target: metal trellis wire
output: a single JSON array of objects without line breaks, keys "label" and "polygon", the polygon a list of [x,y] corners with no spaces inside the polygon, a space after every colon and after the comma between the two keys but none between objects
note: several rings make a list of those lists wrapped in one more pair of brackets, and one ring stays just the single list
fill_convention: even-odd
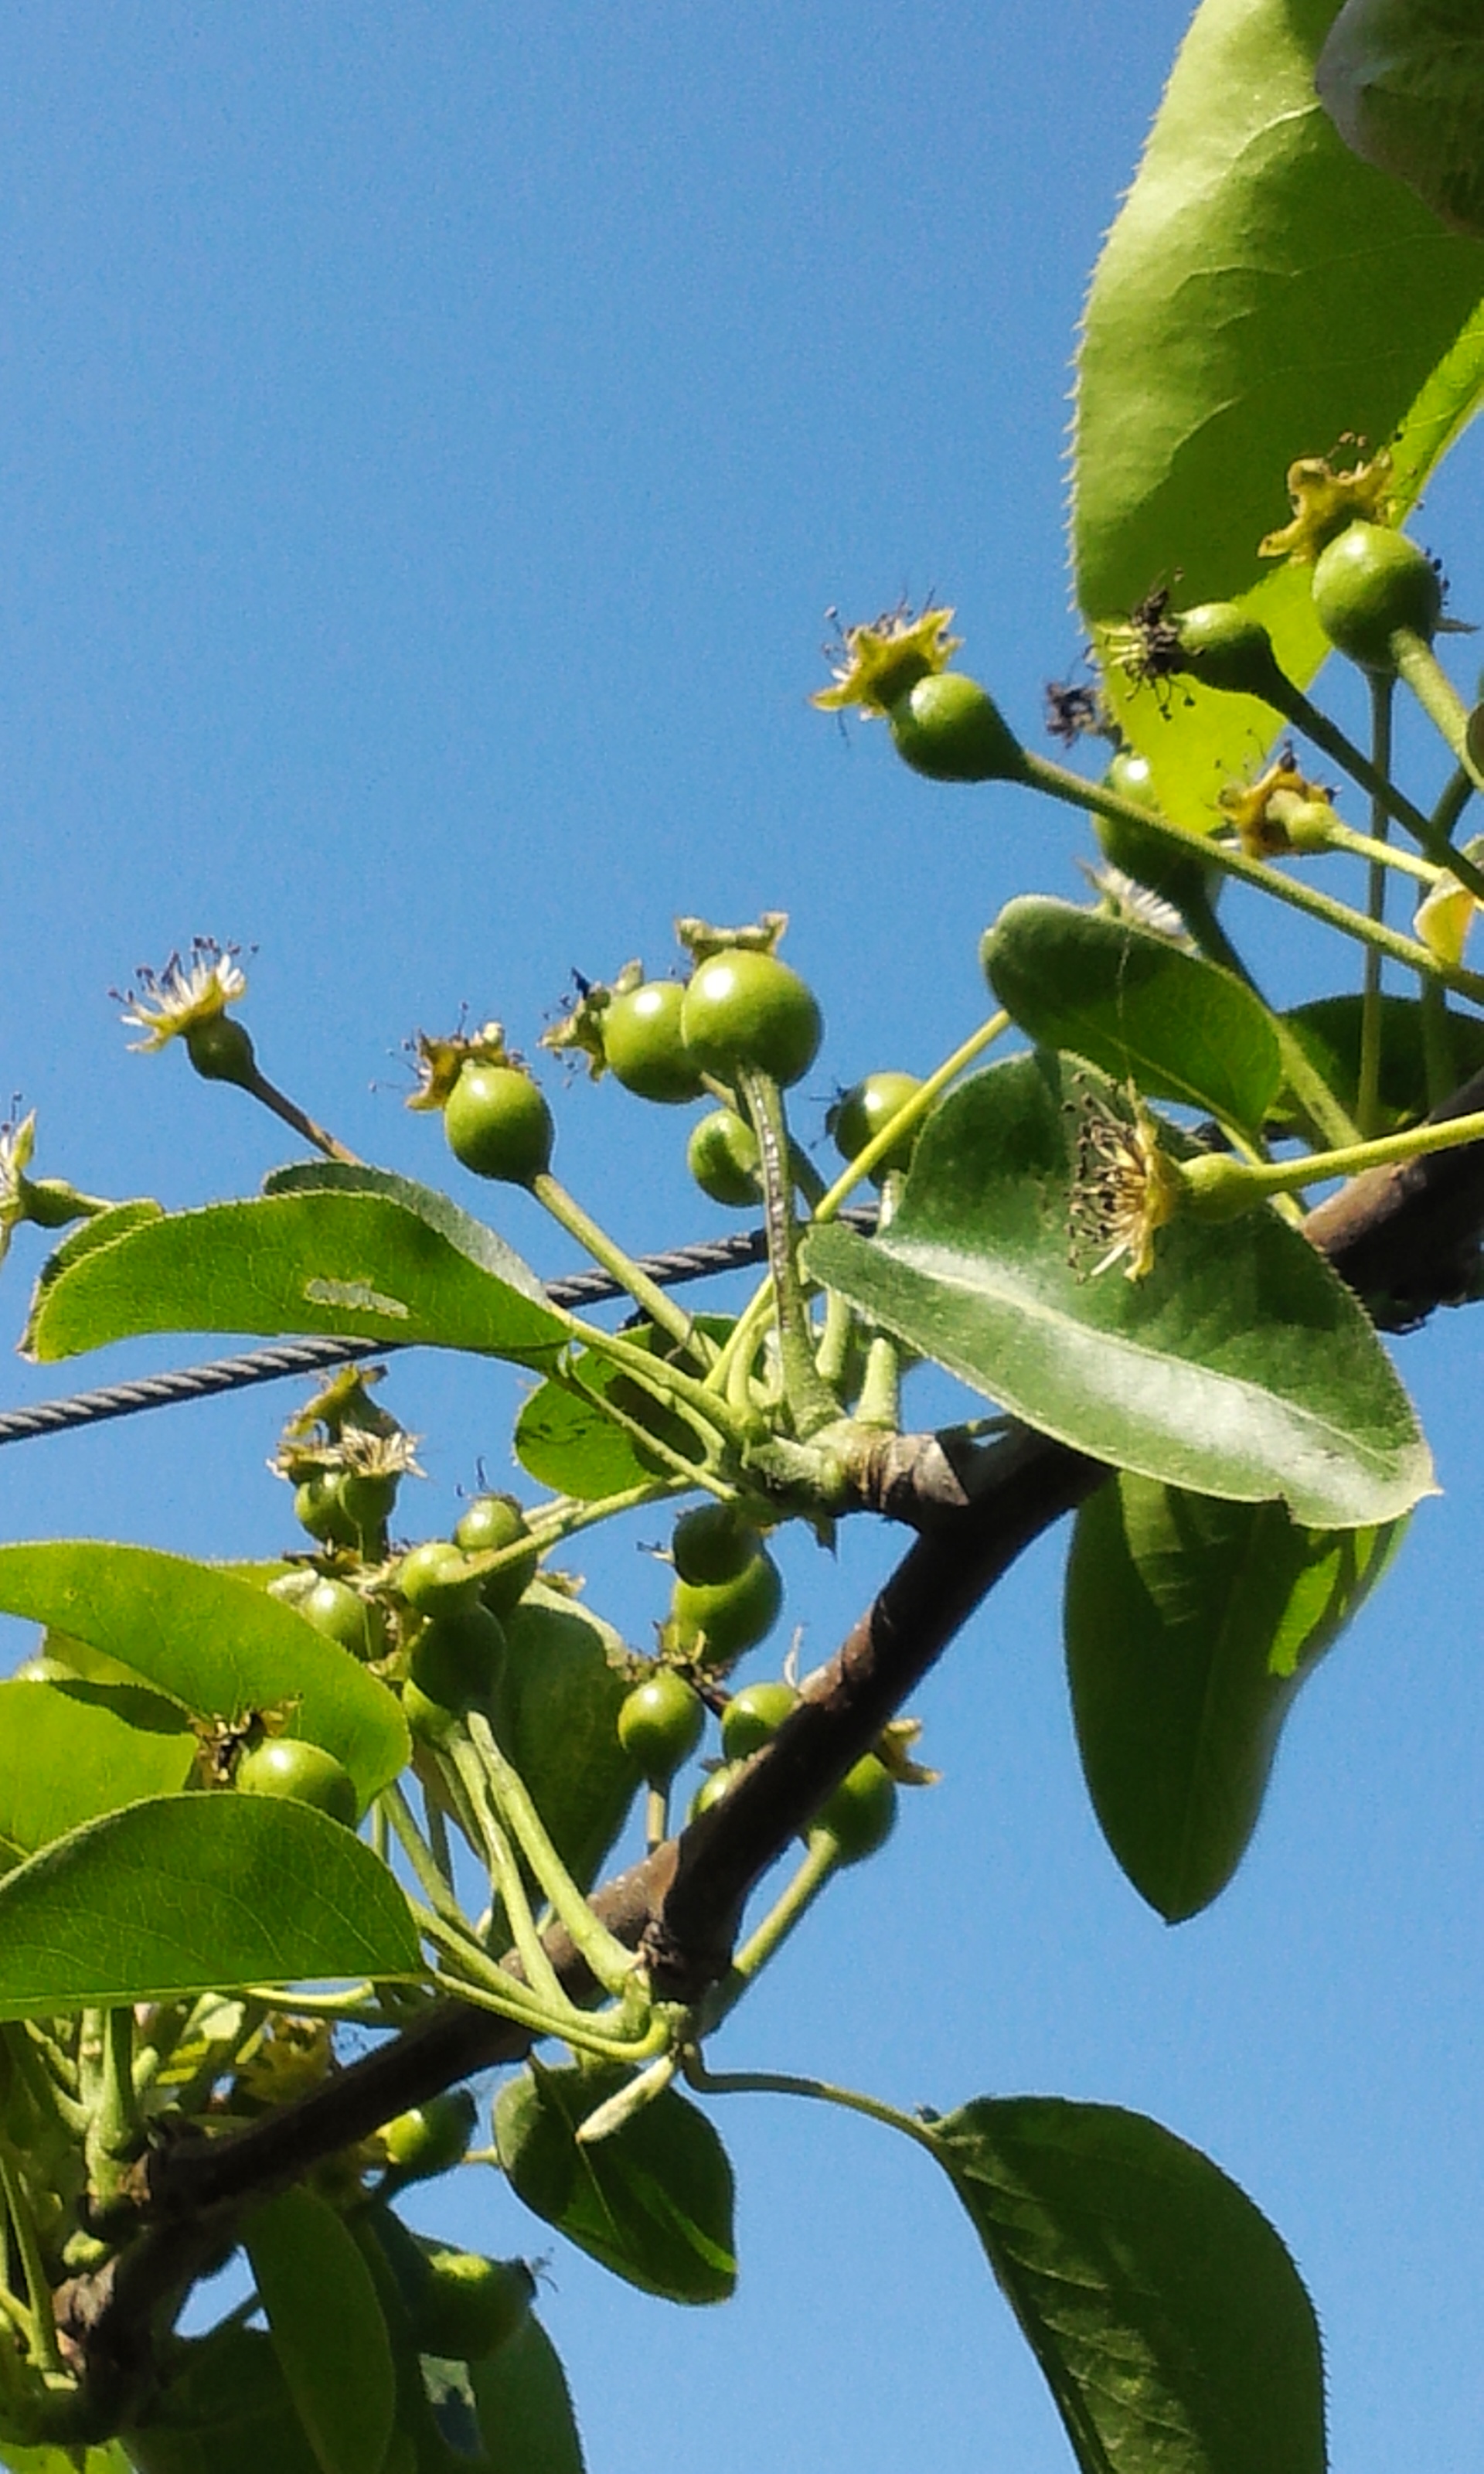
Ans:
[{"label": "metal trellis wire", "polygon": [[[208,1362],[0,1413],[0,1445],[80,1427],[355,1361],[386,1355],[408,1345],[393,1341],[326,1337],[276,1343],[249,1353]],[[766,1260],[766,1232],[760,1227],[639,1258],[638,1267],[657,1285],[670,1288]],[[620,1283],[606,1272],[594,1270],[549,1282],[545,1291],[554,1305],[566,1309],[584,1307],[626,1295]],[[840,1214],[843,1222],[868,1232],[874,1225],[875,1210],[869,1206]]]}]

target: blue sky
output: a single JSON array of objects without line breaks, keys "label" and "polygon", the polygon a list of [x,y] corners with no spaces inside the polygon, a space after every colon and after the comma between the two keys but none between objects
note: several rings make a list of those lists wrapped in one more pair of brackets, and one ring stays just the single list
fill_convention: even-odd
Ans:
[{"label": "blue sky", "polygon": [[[1077,825],[1011,792],[936,791],[807,707],[831,604],[852,617],[931,592],[957,605],[968,663],[1030,734],[1044,682],[1076,663],[1062,532],[1070,356],[1080,295],[1189,12],[1181,0],[1023,10],[657,6],[89,7],[53,0],[11,13],[0,110],[8,453],[0,478],[0,746],[6,805],[2,1070],[39,1112],[41,1171],[179,1203],[246,1190],[284,1152],[277,1127],[166,1058],[132,1057],[106,991],[199,932],[254,947],[248,1014],[264,1066],[359,1151],[435,1179],[446,1167],[436,1123],[404,1114],[403,1036],[493,1014],[528,1048],[577,969],[607,978],[633,954],[668,968],[672,916],[791,912],[787,954],[819,989],[829,1035],[800,1117],[814,1141],[833,1088],[880,1064],[926,1071],[984,1011],[977,932],[1017,890],[1076,891]],[[1472,1323],[1451,1316],[1399,1346],[1443,1475],[1387,1588],[1299,1704],[1251,1860],[1212,1912],[1173,1933],[1146,1913],[1103,1851],[1077,1776],[1059,1651],[1057,1538],[999,1590],[918,1704],[944,1786],[915,1799],[885,1856],[843,1883],[729,2033],[724,2060],[844,2078],[907,2105],[1024,2089],[1143,2108],[1214,2154],[1275,2218],[1311,2284],[1328,2345],[1334,2464],[1348,2474],[1472,2465],[1480,2411],[1476,1949],[1478,1396]],[[922,2158],[861,2122],[755,2098],[724,2110],[741,2184],[742,2287],[723,2313],[672,2313],[556,2253],[545,2316],[573,2375],[596,2474],[695,2449],[713,2474],[773,2466],[1063,2474],[1066,2443],[969,2234]],[[287,1495],[263,1470],[294,1387],[7,1451],[4,1534],[109,1534],[206,1554],[270,1552],[291,1541]],[[561,1099],[560,1173],[634,1249],[676,1242],[716,1225],[683,1176],[678,1119],[580,1085]],[[481,1452],[497,1469],[513,1389],[495,1372],[405,1360],[388,1396],[427,1443],[419,1521],[445,1525]],[[824,1657],[885,1564],[886,1540],[850,1536],[837,1564],[789,1541],[790,1618]],[[1484,613],[1473,442],[1430,494],[1425,525],[1465,615]],[[640,1642],[663,1606],[657,1570],[629,1538],[586,1559],[594,1591]],[[496,2184],[473,2177],[441,2219],[496,2252],[550,2247]],[[1254,952],[1278,993],[1315,993],[1329,957],[1265,925]],[[542,1271],[568,1268],[571,1250],[514,1199],[491,1213]],[[215,1352],[185,1342],[109,1352],[79,1379]],[[72,1372],[12,1361],[4,1405],[69,1389]],[[24,1232],[4,1273],[14,1331],[39,1252]]]}]

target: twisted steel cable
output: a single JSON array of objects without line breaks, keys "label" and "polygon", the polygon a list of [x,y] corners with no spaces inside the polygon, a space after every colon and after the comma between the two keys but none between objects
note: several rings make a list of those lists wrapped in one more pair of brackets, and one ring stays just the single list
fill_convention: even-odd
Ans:
[{"label": "twisted steel cable", "polygon": [[[326,1337],[276,1343],[250,1353],[143,1377],[0,1414],[0,1445],[299,1374],[309,1374],[336,1365],[390,1354],[403,1343]],[[673,1287],[765,1260],[766,1232],[761,1227],[638,1258],[638,1268],[659,1287]],[[605,1271],[593,1270],[546,1283],[546,1294],[556,1306],[571,1310],[626,1295],[620,1283]],[[842,1220],[866,1231],[874,1225],[875,1212],[870,1206],[840,1214]]]}]

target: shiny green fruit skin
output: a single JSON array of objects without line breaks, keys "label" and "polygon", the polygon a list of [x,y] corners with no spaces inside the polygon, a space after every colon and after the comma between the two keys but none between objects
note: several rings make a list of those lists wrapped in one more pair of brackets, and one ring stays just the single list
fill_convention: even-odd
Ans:
[{"label": "shiny green fruit skin", "polygon": [[1436,571],[1421,548],[1406,536],[1388,527],[1356,521],[1326,547],[1315,564],[1312,586],[1315,612],[1328,641],[1361,667],[1383,674],[1395,669],[1391,638],[1403,629],[1430,643],[1442,615],[1442,586]]},{"label": "shiny green fruit skin", "polygon": [[351,1547],[358,1545],[358,1529],[346,1511],[341,1497],[342,1472],[338,1470],[316,1470],[299,1484],[295,1492],[294,1514],[306,1532],[320,1543]]},{"label": "shiny green fruit skin", "polygon": [[721,1724],[722,1750],[729,1760],[744,1760],[770,1739],[798,1705],[799,1695],[793,1686],[779,1680],[750,1684],[732,1696],[723,1713]]},{"label": "shiny green fruit skin", "polygon": [[[900,1072],[881,1071],[862,1079],[838,1104],[829,1115],[828,1129],[841,1158],[850,1163],[922,1087],[919,1078]],[[870,1173],[872,1181],[879,1186],[888,1175],[908,1168],[920,1127],[915,1125],[889,1149]]]},{"label": "shiny green fruit skin", "polygon": [[454,1715],[472,1705],[488,1701],[503,1672],[507,1652],[506,1636],[497,1618],[477,1601],[471,1608],[429,1620],[413,1644],[408,1662],[408,1677],[421,1694]]},{"label": "shiny green fruit skin", "polygon": [[760,1161],[757,1143],[750,1127],[730,1110],[718,1107],[700,1120],[692,1129],[686,1149],[687,1169],[706,1197],[729,1209],[755,1209],[760,1200]]},{"label": "shiny green fruit skin", "polygon": [[776,1625],[783,1603],[783,1586],[777,1566],[768,1551],[760,1548],[737,1577],[721,1583],[694,1585],[677,1579],[672,1595],[671,1615],[682,1647],[697,1652],[706,1666],[728,1663],[763,1640]]},{"label": "shiny green fruit skin", "polygon": [[694,1059],[687,1053],[682,1027],[685,989],[676,982],[647,982],[612,999],[601,1017],[604,1056],[617,1082],[635,1096],[661,1104],[680,1104],[699,1098],[702,1088]]},{"label": "shiny green fruit skin", "polygon": [[320,1746],[287,1737],[272,1737],[246,1753],[238,1763],[232,1784],[241,1793],[304,1802],[348,1827],[354,1827],[357,1817],[357,1797],[353,1781],[338,1759]]},{"label": "shiny green fruit skin", "polygon": [[292,1601],[297,1612],[318,1631],[363,1660],[376,1660],[385,1654],[387,1645],[386,1626],[380,1611],[343,1582],[324,1576]]},{"label": "shiny green fruit skin", "polygon": [[896,1820],[897,1789],[893,1778],[876,1756],[868,1754],[849,1771],[815,1817],[814,1829],[826,1831],[838,1844],[842,1864],[852,1864],[876,1852],[890,1834]]},{"label": "shiny green fruit skin", "polygon": [[684,991],[682,1023],[685,1045],[695,1064],[729,1081],[748,1068],[767,1075],[784,1088],[798,1082],[813,1063],[823,1036],[823,1019],[815,998],[802,978],[775,956],[744,949],[724,949],[698,966]]},{"label": "shiny green fruit skin", "polygon": [[476,2099],[467,2089],[447,2090],[419,2106],[412,2108],[383,2125],[380,2134],[389,2161],[403,2181],[432,2178],[462,2161],[473,2134],[477,2119]]},{"label": "shiny green fruit skin", "polygon": [[554,1123],[545,1099],[531,1078],[514,1067],[466,1062],[443,1109],[444,1133],[455,1157],[475,1176],[526,1187],[548,1170],[555,1140]]},{"label": "shiny green fruit skin", "polygon": [[730,1762],[706,1775],[694,1793],[687,1810],[687,1824],[695,1822],[707,1810],[724,1799],[740,1773],[741,1762]]},{"label": "shiny green fruit skin", "polygon": [[457,1545],[447,1540],[430,1540],[408,1551],[395,1573],[396,1590],[415,1612],[430,1616],[454,1614],[477,1607],[481,1596],[480,1576],[469,1572],[466,1557]]},{"label": "shiny green fruit skin", "polygon": [[1283,695],[1285,686],[1267,627],[1234,602],[1201,604],[1177,615],[1173,622],[1179,634],[1185,669],[1194,678],[1222,692],[1249,694],[1273,701],[1274,691]]},{"label": "shiny green fruit skin", "polygon": [[962,673],[947,671],[923,677],[891,708],[888,719],[898,754],[915,771],[935,781],[963,783],[1022,778],[1024,754],[989,695],[978,684]]},{"label": "shiny green fruit skin", "polygon": [[497,2261],[438,2245],[425,2249],[428,2276],[419,2280],[410,2314],[413,2337],[419,2352],[443,2359],[469,2363],[487,2360],[515,2334],[528,2318],[536,2289],[535,2279],[524,2261]]},{"label": "shiny green fruit skin", "polygon": [[[1164,837],[1141,828],[1134,819],[1092,813],[1090,820],[1099,845],[1108,862],[1180,910],[1209,898],[1219,872],[1173,846]],[[1160,804],[1148,760],[1130,751],[1120,751],[1111,760],[1104,786],[1134,805],[1158,813]]]},{"label": "shiny green fruit skin", "polygon": [[340,1499],[342,1510],[361,1540],[379,1539],[396,1499],[397,1481],[395,1476],[374,1474],[347,1467],[340,1480]]},{"label": "shiny green fruit skin", "polygon": [[[455,1526],[454,1541],[467,1554],[497,1552],[515,1545],[529,1535],[524,1509],[514,1495],[492,1492],[473,1498]],[[482,1601],[491,1613],[502,1618],[520,1601],[539,1568],[539,1549],[533,1543],[528,1552],[482,1578],[480,1585]]]},{"label": "shiny green fruit skin", "polygon": [[715,1501],[694,1507],[678,1517],[671,1540],[671,1556],[677,1576],[687,1584],[707,1585],[734,1580],[748,1567],[758,1548],[756,1530],[740,1518],[732,1506]]},{"label": "shiny green fruit skin", "polygon": [[662,1668],[630,1691],[618,1711],[617,1731],[620,1743],[652,1787],[665,1787],[696,1750],[704,1733],[706,1708],[697,1692],[675,1670]]},{"label": "shiny green fruit skin", "polygon": [[192,1068],[203,1079],[251,1087],[256,1077],[253,1044],[244,1026],[223,1011],[192,1025],[184,1033],[184,1042]]}]

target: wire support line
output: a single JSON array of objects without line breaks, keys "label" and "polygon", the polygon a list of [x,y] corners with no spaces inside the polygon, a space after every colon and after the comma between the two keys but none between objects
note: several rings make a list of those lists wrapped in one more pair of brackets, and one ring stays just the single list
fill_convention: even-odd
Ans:
[{"label": "wire support line", "polygon": [[[0,1414],[0,1445],[36,1438],[391,1353],[418,1344],[327,1336],[274,1344],[257,1350],[37,1403]],[[659,1287],[677,1286],[766,1261],[766,1235],[762,1226],[638,1258],[638,1269]],[[554,1305],[570,1310],[610,1300],[627,1293],[609,1273],[597,1269],[547,1282],[544,1292]],[[841,1220],[868,1234],[876,1222],[874,1206],[840,1213]]]}]

